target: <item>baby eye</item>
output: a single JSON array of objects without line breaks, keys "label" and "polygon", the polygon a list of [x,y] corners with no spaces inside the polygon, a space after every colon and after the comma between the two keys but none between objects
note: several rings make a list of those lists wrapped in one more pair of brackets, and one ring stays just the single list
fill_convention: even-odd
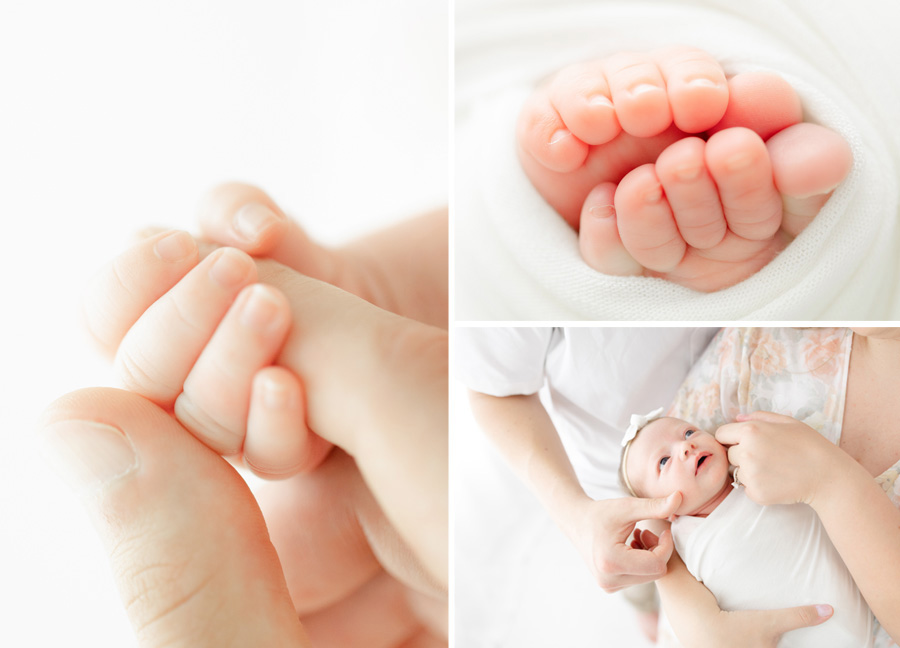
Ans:
[{"label": "baby eye", "polygon": [[686,431],[684,436],[687,438],[696,432],[695,430],[690,429]]},{"label": "baby eye", "polygon": [[660,469],[664,468],[670,458],[667,456],[665,456],[660,459],[658,466]]}]

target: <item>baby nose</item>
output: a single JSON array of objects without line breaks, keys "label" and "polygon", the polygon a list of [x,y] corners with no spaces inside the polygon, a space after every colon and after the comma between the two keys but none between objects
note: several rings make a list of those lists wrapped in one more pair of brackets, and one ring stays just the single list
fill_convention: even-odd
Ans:
[{"label": "baby nose", "polygon": [[682,450],[681,454],[683,459],[688,457],[691,452],[695,449],[695,444],[688,440],[685,440],[682,444]]}]

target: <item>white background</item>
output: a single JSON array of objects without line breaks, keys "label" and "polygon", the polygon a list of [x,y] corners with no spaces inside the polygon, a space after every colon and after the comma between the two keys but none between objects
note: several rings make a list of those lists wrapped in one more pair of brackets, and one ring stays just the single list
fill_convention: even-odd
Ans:
[{"label": "white background", "polygon": [[83,2],[10,0],[0,7],[0,192],[3,300],[0,309],[0,404],[3,451],[0,455],[0,646],[129,646],[135,643],[110,578],[105,556],[79,504],[34,453],[33,426],[43,407],[70,390],[112,381],[108,368],[92,351],[76,320],[79,293],[89,276],[127,245],[134,230],[152,224],[191,229],[195,205],[204,191],[220,181],[238,179],[259,184],[318,238],[332,244],[447,202],[449,13],[444,1],[405,0],[310,2],[169,0],[143,3],[94,0]]}]

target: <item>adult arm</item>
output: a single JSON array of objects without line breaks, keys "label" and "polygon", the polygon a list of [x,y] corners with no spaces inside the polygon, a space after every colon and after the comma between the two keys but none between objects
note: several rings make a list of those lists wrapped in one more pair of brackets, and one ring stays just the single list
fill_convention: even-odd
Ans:
[{"label": "adult arm", "polygon": [[900,514],[868,472],[845,452],[825,439],[810,427],[789,417],[765,412],[740,417],[738,422],[721,427],[715,435],[720,442],[730,445],[729,460],[740,468],[739,475],[749,497],[762,505],[805,502],[814,509],[872,611],[895,641],[900,640],[900,590],[896,587],[900,579]]},{"label": "adult arm", "polygon": [[667,574],[657,582],[662,606],[677,637],[683,645],[701,648],[715,648],[726,645],[736,648],[774,648],[783,634],[789,631],[825,622],[833,613],[832,607],[811,605],[774,610],[755,610],[725,611],[721,610],[713,594],[689,572],[676,551],[669,561]]},{"label": "adult arm", "polygon": [[472,410],[485,432],[505,457],[514,471],[533,491],[554,520],[575,545],[602,588],[610,593],[624,587],[653,580],[665,573],[666,563],[674,548],[670,534],[664,534],[653,550],[635,549],[628,542],[636,522],[645,519],[669,517],[680,503],[680,494],[664,499],[647,500],[632,498],[594,501],[585,494],[579,483],[552,422],[537,394],[496,397],[473,391],[471,395]]}]

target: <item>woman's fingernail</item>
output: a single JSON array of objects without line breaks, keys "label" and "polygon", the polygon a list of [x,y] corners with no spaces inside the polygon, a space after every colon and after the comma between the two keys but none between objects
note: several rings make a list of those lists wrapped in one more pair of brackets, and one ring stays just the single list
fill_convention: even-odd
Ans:
[{"label": "woman's fingernail", "polygon": [[233,226],[236,236],[241,240],[248,243],[256,242],[262,235],[265,230],[275,223],[283,219],[267,206],[256,203],[250,203],[241,207],[235,214],[233,218]]},{"label": "woman's fingernail", "polygon": [[154,246],[154,252],[161,260],[172,263],[183,260],[193,253],[196,249],[196,244],[193,238],[187,232],[181,231],[175,231],[159,239]]},{"label": "woman's fingernail", "polygon": [[68,485],[80,493],[97,489],[125,476],[135,470],[138,464],[136,451],[127,436],[119,429],[106,424],[83,420],[65,420],[48,425],[40,431],[42,448],[42,453],[49,464]]},{"label": "woman's fingernail", "polygon": [[829,617],[833,614],[833,610],[832,606],[828,605],[816,605],[815,608],[817,613],[820,618],[824,618]]}]

